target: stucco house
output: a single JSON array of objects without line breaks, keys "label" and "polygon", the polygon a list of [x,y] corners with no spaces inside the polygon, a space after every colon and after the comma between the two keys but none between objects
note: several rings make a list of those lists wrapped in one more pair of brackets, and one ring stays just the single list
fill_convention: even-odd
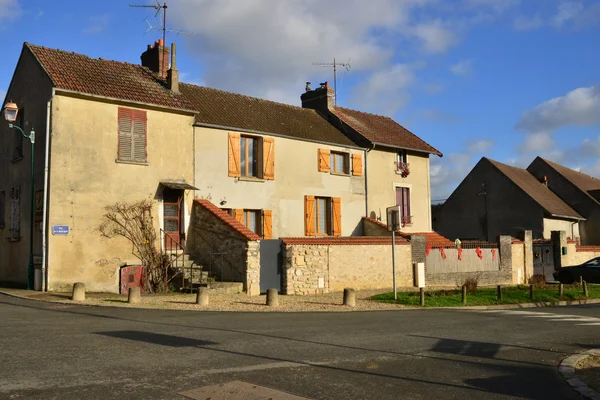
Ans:
[{"label": "stucco house", "polygon": [[[140,264],[131,254],[131,245],[124,239],[102,239],[96,230],[107,205],[151,199],[156,229],[161,231],[159,247],[166,250],[174,243],[185,250],[194,199],[208,201],[225,211],[260,239],[306,236],[363,236],[363,217],[385,222],[385,208],[396,203],[402,207],[404,233],[431,231],[429,168],[429,156],[442,154],[391,119],[331,105],[334,94],[327,84],[302,94],[302,108],[179,82],[174,45],[170,51],[160,40],[143,52],[140,65],[92,58],[80,54],[41,47],[25,43],[5,99],[14,101],[20,108],[20,126],[37,131],[35,180],[36,202],[34,245],[37,283],[49,290],[64,290],[77,281],[85,282],[89,290],[117,291],[121,266]],[[27,279],[29,216],[29,153],[19,137],[2,122],[0,126],[0,219],[0,282],[26,283]]]},{"label": "stucco house", "polygon": [[579,236],[579,225],[585,218],[527,170],[507,165],[484,157],[474,167],[449,197],[435,216],[435,230],[444,236],[453,240],[457,238],[493,241],[500,235],[510,235],[515,237],[524,230],[532,230],[533,239],[551,239],[551,231],[565,231],[570,238],[574,239]]},{"label": "stucco house", "polygon": [[544,183],[547,187],[578,213],[586,219],[582,220],[578,223],[581,244],[588,245],[600,245],[600,179],[582,173],[545,159],[538,157],[527,167],[527,170],[540,181]]}]

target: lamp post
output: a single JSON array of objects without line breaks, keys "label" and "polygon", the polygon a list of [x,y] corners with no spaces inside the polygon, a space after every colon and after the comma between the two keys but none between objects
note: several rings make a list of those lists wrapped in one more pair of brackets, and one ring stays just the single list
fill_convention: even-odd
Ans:
[{"label": "lamp post", "polygon": [[30,223],[29,256],[27,275],[28,278],[27,285],[28,290],[34,290],[34,272],[33,249],[33,237],[35,212],[34,193],[34,182],[35,160],[34,153],[35,133],[32,128],[29,135],[25,134],[22,128],[14,124],[17,118],[17,115],[19,110],[17,105],[10,100],[9,103],[4,106],[4,115],[9,127],[16,129],[26,138],[30,140],[31,146],[31,181],[30,206],[31,204],[30,213]]}]

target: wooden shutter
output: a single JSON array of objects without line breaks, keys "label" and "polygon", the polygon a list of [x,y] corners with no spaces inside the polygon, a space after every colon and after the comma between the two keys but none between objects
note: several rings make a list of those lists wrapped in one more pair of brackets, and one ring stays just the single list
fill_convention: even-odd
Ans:
[{"label": "wooden shutter", "polygon": [[332,210],[333,232],[333,236],[341,236],[341,199],[339,198],[332,198]]},{"label": "wooden shutter", "polygon": [[133,153],[132,144],[132,129],[133,125],[132,118],[132,110],[123,108],[118,108],[118,159],[128,161],[132,160]]},{"label": "wooden shutter", "polygon": [[241,177],[240,160],[240,134],[236,133],[229,133],[229,142],[228,171],[230,177]]},{"label": "wooden shutter", "polygon": [[315,236],[315,200],[314,196],[305,196],[305,236]]},{"label": "wooden shutter", "polygon": [[362,155],[358,154],[352,154],[352,174],[355,176],[362,176]]},{"label": "wooden shutter", "polygon": [[263,210],[263,231],[262,229],[264,239],[272,239],[272,211],[270,210]]},{"label": "wooden shutter", "polygon": [[325,149],[318,149],[318,171],[321,172],[329,172],[330,170],[330,151]]},{"label": "wooden shutter", "polygon": [[274,138],[263,138],[263,155],[262,153],[263,161],[263,178],[267,180],[274,180],[274,159],[275,155],[274,144]]},{"label": "wooden shutter", "polygon": [[233,212],[233,217],[239,222],[243,224],[244,222],[244,213],[243,209],[234,209]]},{"label": "wooden shutter", "polygon": [[145,111],[136,110],[132,110],[132,147],[133,151],[132,160],[138,162],[147,162],[147,117]]}]

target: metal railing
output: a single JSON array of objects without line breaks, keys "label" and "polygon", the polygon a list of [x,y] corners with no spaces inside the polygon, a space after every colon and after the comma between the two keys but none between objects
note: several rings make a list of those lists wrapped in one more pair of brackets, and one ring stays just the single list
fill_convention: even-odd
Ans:
[{"label": "metal railing", "polygon": [[162,254],[168,258],[169,266],[169,270],[174,270],[181,274],[181,288],[185,287],[185,270],[184,272],[185,263],[184,256],[185,252],[183,247],[180,242],[175,239],[162,229],[160,229],[160,237]]},{"label": "metal railing", "polygon": [[[235,264],[226,256],[230,253],[220,251],[197,230],[192,228],[189,232],[192,232],[208,246],[212,251],[210,252],[206,252],[202,255],[210,256],[209,260],[204,259],[203,262],[208,261],[208,276],[220,281],[222,282],[226,280],[224,277],[229,275],[230,281],[243,282],[245,273],[236,268]],[[220,267],[215,267],[217,263]],[[219,259],[221,263],[218,263]]]}]

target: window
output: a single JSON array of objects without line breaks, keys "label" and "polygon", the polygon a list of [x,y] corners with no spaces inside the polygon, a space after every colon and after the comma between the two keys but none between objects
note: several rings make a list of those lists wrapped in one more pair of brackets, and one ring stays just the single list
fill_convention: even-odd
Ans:
[{"label": "window", "polygon": [[396,187],[396,205],[400,205],[401,218],[401,222],[402,226],[404,226],[412,224],[412,219],[410,211],[410,189],[407,187]]},{"label": "window", "polygon": [[330,164],[331,172],[337,174],[349,174],[349,153],[334,152],[330,152]]},{"label": "window", "polygon": [[143,163],[147,163],[147,116],[145,111],[122,108],[118,108],[118,155],[117,160],[122,162]]},{"label": "window", "polygon": [[5,193],[4,191],[0,191],[0,229],[3,229],[5,226]]},{"label": "window", "polygon": [[274,150],[274,139],[242,135],[235,133],[229,133],[229,151],[228,168],[230,177],[238,177],[255,178],[269,180],[274,180],[274,161],[275,157]]},{"label": "window", "polygon": [[583,266],[588,267],[596,268],[600,268],[600,257],[589,260],[590,261],[585,262]]},{"label": "window", "polygon": [[258,170],[257,166],[258,162],[258,139],[253,137],[241,136],[241,152],[240,156],[241,172],[241,176],[248,177],[257,177],[258,174]]},{"label": "window", "polygon": [[407,155],[405,150],[398,150],[396,154],[396,160],[395,164],[396,168],[396,173],[401,174],[404,176],[408,176],[410,164],[407,161]]},{"label": "window", "polygon": [[[21,132],[17,129],[13,129],[14,140],[12,152],[12,160],[13,162],[23,159],[23,152],[24,138]],[[20,108],[18,114],[18,120],[16,124],[25,131],[26,127],[25,126],[25,108]]]},{"label": "window", "polygon": [[9,236],[9,240],[14,241],[20,240],[20,187],[16,187],[11,189],[10,196],[10,217]]},{"label": "window", "polygon": [[323,197],[305,196],[305,236],[327,236],[325,235],[341,236],[341,203],[340,198]]},{"label": "window", "polygon": [[225,211],[249,229],[266,239],[272,239],[272,210],[240,209],[222,209]]}]

